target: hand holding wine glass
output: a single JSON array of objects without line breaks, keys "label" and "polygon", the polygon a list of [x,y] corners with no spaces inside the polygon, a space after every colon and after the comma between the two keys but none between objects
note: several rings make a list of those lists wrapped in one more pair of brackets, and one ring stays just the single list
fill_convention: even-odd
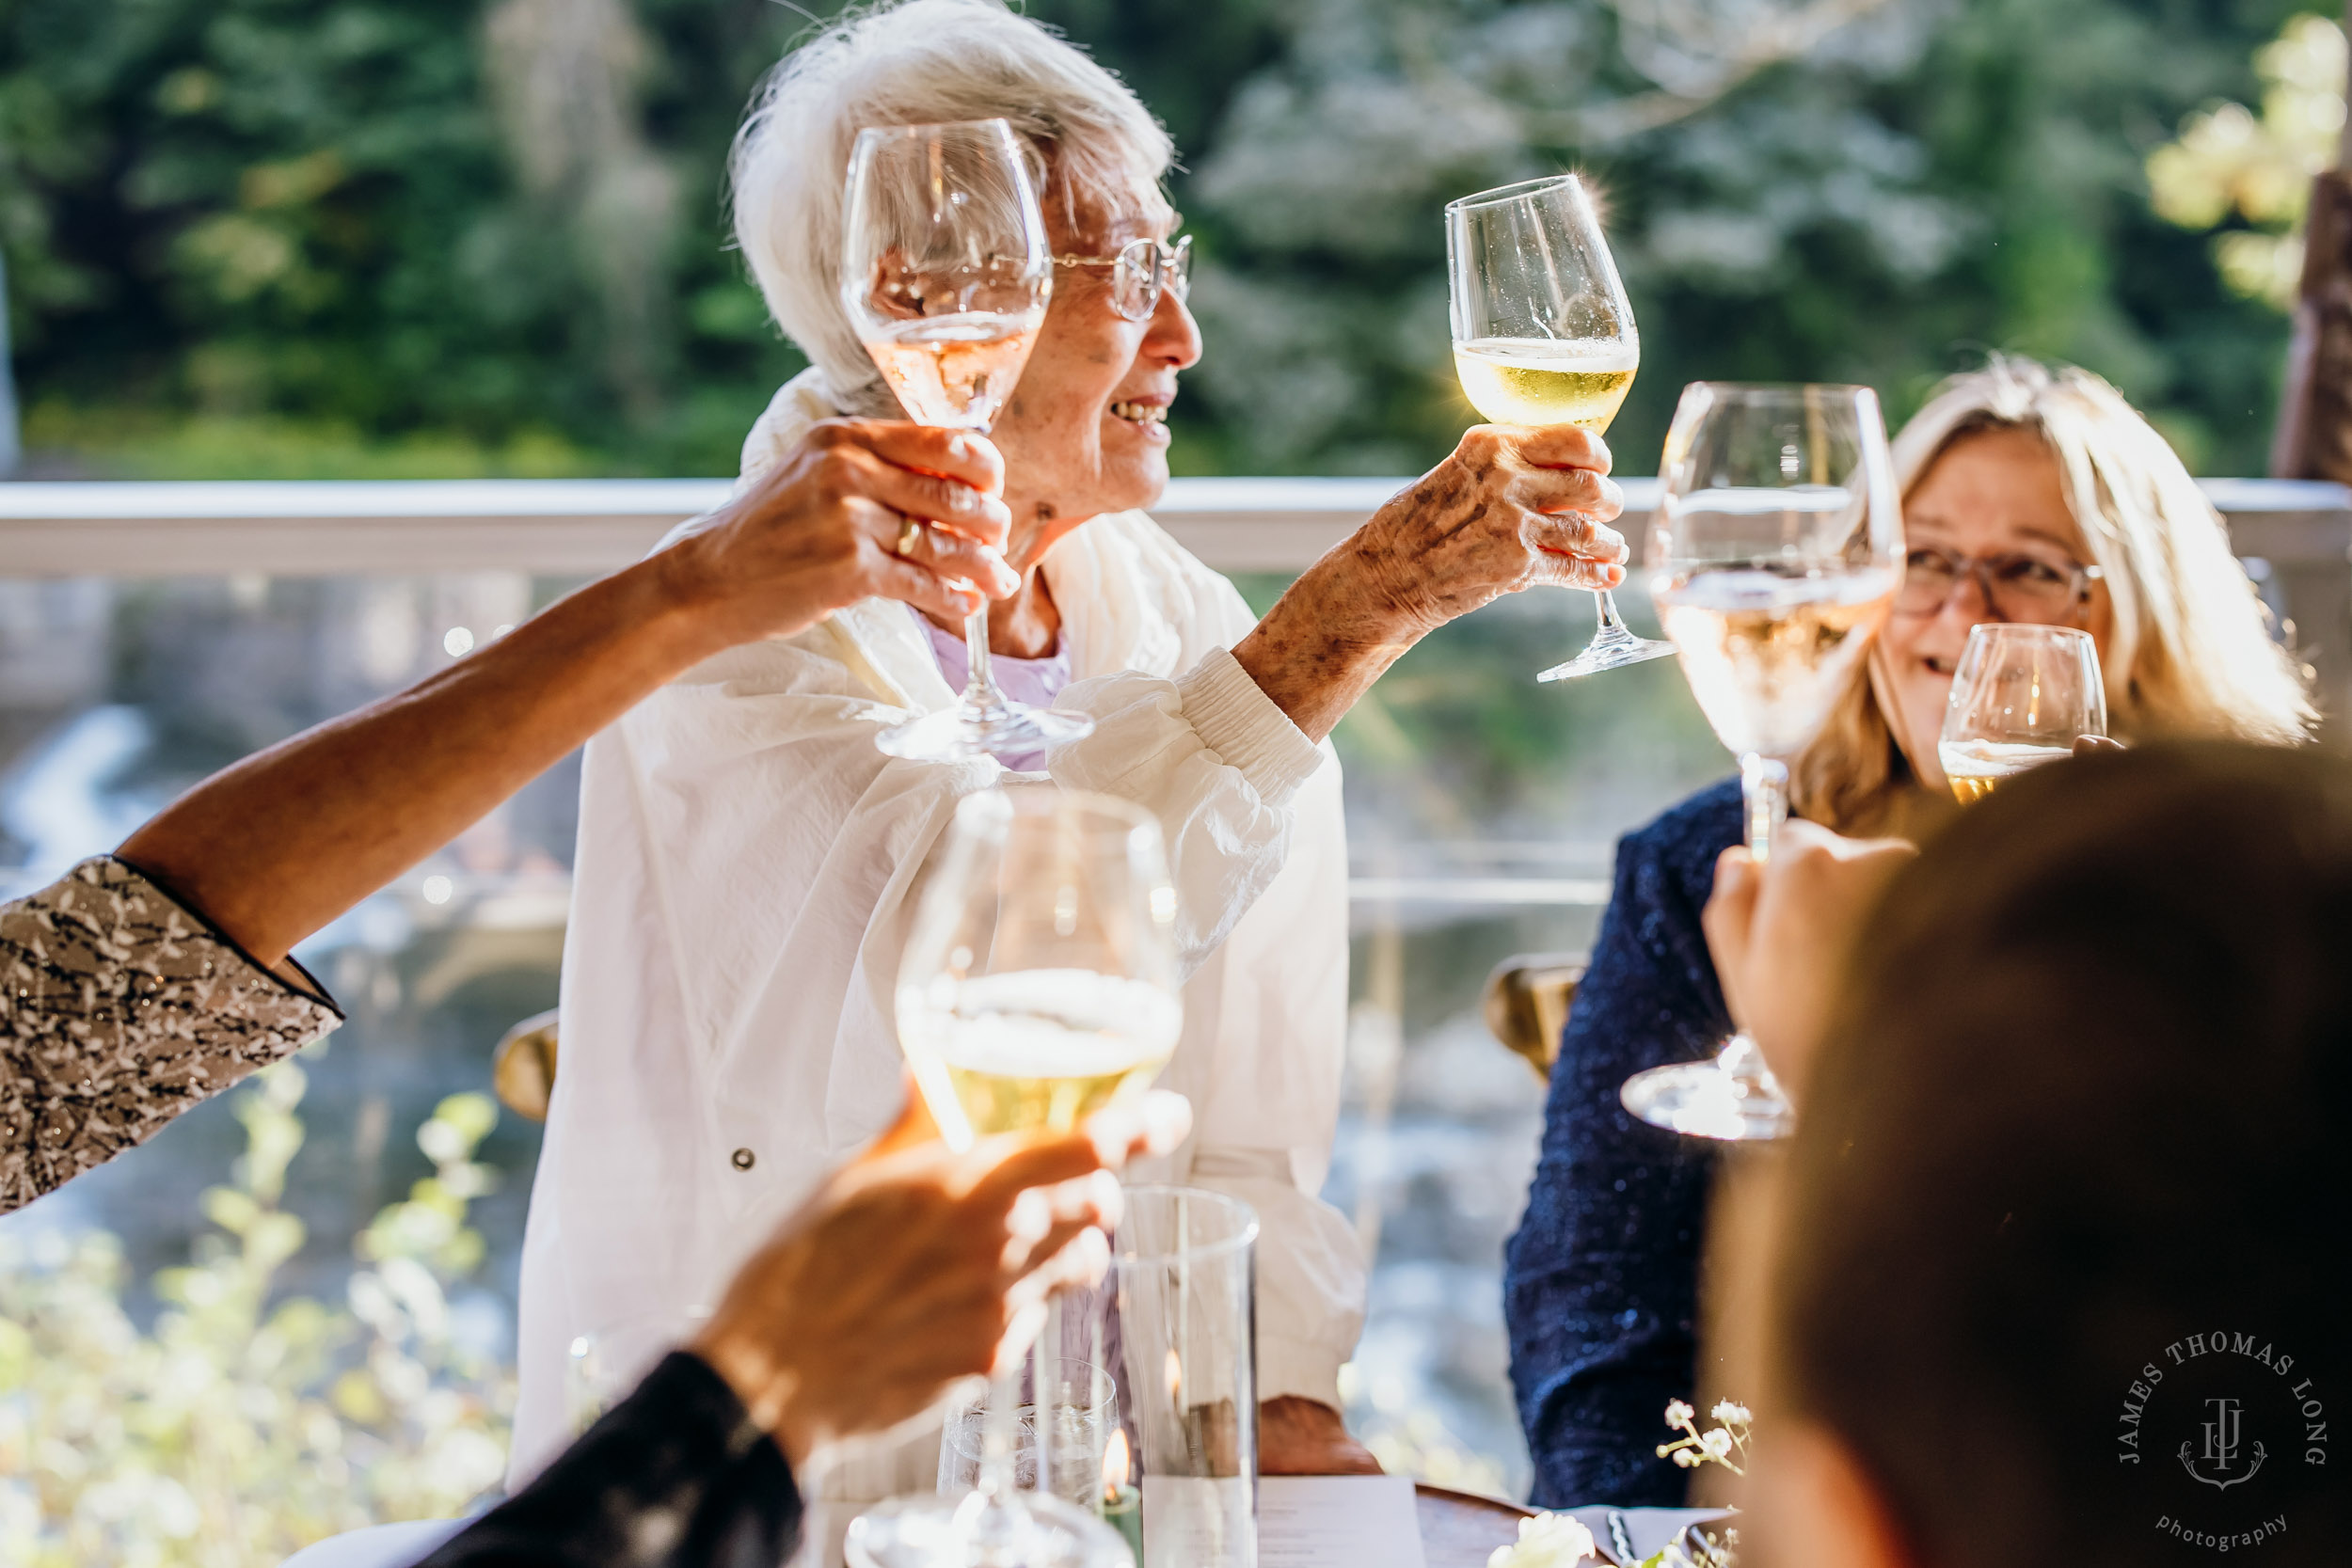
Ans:
[{"label": "hand holding wine glass", "polygon": [[[1005,119],[870,128],[860,133],[850,160],[845,201],[841,296],[849,319],[886,382],[912,417],[926,425],[986,432],[1017,382],[1043,322],[1053,278],[1052,254],[1025,150]],[[964,624],[971,679],[956,706],[886,730],[877,743],[889,754],[935,760],[1030,753],[1089,733],[1091,720],[1013,704],[993,679],[985,605]],[[910,516],[911,524],[948,521]]]},{"label": "hand holding wine glass", "polygon": [[[1530,426],[1572,425],[1597,435],[1605,431],[1629,390],[1639,363],[1639,341],[1633,317],[1583,185],[1574,174],[1510,185],[1454,201],[1446,208],[1455,368],[1463,391],[1479,412],[1499,424]],[[1569,678],[1670,655],[1671,643],[1639,638],[1626,626],[1606,587],[1596,590],[1599,619],[1593,640],[1576,658],[1540,673],[1540,680]]]},{"label": "hand holding wine glass", "polygon": [[[1157,821],[1130,801],[1039,785],[984,792],[962,800],[903,950],[897,1002],[900,1044],[946,1146],[960,1150],[993,1133],[1068,1131],[1088,1117],[1137,1101],[1173,1053],[1184,1020],[1174,939],[1176,905]],[[974,1568],[997,1562],[1073,1565],[1115,1561],[1125,1547],[1098,1519],[1052,1497],[1015,1490],[1018,1367],[992,1389],[980,1487],[964,1498],[899,1498],[852,1523],[853,1555],[881,1568]],[[1037,1474],[1054,1474],[1041,1423]]]},{"label": "hand holding wine glass", "polygon": [[2106,736],[2107,716],[2096,641],[2084,630],[2036,624],[1987,623],[1973,627],[1957,668],[1938,747],[1938,762],[1957,799],[1965,805],[1986,798],[2000,783],[2028,769],[2071,756],[2081,738]]},{"label": "hand holding wine glass", "polygon": [[[1903,557],[1899,502],[1878,402],[1867,387],[1742,386],[1700,383],[1685,388],[1664,449],[1660,506],[1645,546],[1653,595],[1700,707],[1723,742],[1740,757],[1748,852],[1766,862],[1788,808],[1786,762],[1818,731],[1891,604]],[[1780,1137],[1791,1124],[1789,1107],[1750,1037],[1736,1033],[1715,1059],[1650,1069],[1627,1081],[1621,1100],[1635,1116],[1669,1130],[1730,1140]]]}]

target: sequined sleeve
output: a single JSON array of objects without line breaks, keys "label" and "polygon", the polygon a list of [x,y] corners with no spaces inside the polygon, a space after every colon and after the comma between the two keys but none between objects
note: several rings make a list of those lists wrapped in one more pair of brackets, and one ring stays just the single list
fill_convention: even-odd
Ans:
[{"label": "sequined sleeve", "polygon": [[0,905],[0,1212],[16,1209],[149,1137],[173,1117],[340,1024],[342,1016],[322,990],[308,992],[267,970],[135,868],[109,856],[86,861],[57,882],[25,898]]}]

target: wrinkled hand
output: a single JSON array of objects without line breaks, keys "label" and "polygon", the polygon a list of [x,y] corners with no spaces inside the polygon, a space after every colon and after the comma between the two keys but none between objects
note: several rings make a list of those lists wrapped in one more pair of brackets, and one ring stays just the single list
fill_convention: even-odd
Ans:
[{"label": "wrinkled hand", "polygon": [[1260,1406],[1260,1472],[1274,1475],[1382,1474],[1382,1467],[1373,1454],[1348,1433],[1339,1412],[1328,1405],[1300,1397],[1285,1396],[1263,1402]]},{"label": "wrinkled hand", "polygon": [[1511,593],[1542,583],[1599,590],[1621,584],[1628,553],[1624,539],[1607,525],[1622,512],[1622,492],[1608,477],[1612,457],[1598,436],[1574,426],[1530,427],[1482,425],[1468,430],[1451,456],[1379,510],[1349,543],[1363,592],[1374,610],[1392,615],[1415,638]]},{"label": "wrinkled hand", "polygon": [[986,1139],[961,1156],[946,1149],[915,1095],[898,1125],[830,1180],[735,1276],[713,1318],[691,1347],[720,1372],[797,1465],[818,1442],[892,1425],[926,1408],[957,1378],[991,1373],[1021,1354],[1042,1323],[1045,1298],[1058,1288],[1097,1283],[1109,1263],[1105,1232],[1118,1225],[1120,1194],[1113,1173],[1134,1156],[1172,1150],[1190,1128],[1189,1107],[1180,1096],[1156,1092],[1136,1104],[1105,1112],[1071,1135],[1023,1134]]},{"label": "wrinkled hand", "polygon": [[1769,861],[1760,866],[1744,846],[1726,849],[1718,859],[1714,890],[1703,914],[1704,928],[1726,1003],[1736,1022],[1756,1039],[1772,1071],[1793,1101],[1801,1103],[1805,1081],[1855,942],[1889,881],[1918,853],[1915,845],[1897,839],[1850,839],[1805,821],[1790,820],[1782,827]]},{"label": "wrinkled hand", "polygon": [[[798,632],[832,611],[870,596],[892,596],[954,621],[1019,588],[1019,578],[1000,560],[1011,518],[1001,499],[1004,474],[1002,456],[984,436],[895,421],[836,419],[814,425],[791,453],[663,554],[679,596],[722,645]],[[907,555],[895,553],[904,520],[908,517],[939,525],[921,530]]]}]

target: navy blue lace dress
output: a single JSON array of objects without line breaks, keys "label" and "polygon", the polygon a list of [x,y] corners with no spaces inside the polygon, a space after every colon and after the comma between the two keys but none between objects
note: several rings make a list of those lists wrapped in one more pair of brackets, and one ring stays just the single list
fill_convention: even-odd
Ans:
[{"label": "navy blue lace dress", "polygon": [[1567,1023],[1549,1095],[1543,1148],[1524,1216],[1506,1251],[1505,1305],[1515,1393],[1534,1467],[1534,1505],[1676,1506],[1683,1501],[1687,1473],[1656,1457],[1666,1402],[1693,1391],[1698,1257],[1713,1162],[1712,1145],[1654,1129],[1628,1116],[1617,1098],[1623,1079],[1646,1067],[1712,1055],[1731,1028],[1700,926],[1719,852],[1741,840],[1740,784],[1734,779],[1700,792],[1619,843],[1613,896]]}]

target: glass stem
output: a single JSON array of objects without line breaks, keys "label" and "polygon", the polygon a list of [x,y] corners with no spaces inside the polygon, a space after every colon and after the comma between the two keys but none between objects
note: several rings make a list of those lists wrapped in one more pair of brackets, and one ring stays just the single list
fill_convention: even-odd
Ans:
[{"label": "glass stem", "polygon": [[1740,760],[1746,843],[1753,857],[1759,863],[1768,861],[1778,832],[1788,812],[1788,789],[1789,775],[1787,765],[1752,752],[1743,755]]},{"label": "glass stem", "polygon": [[966,709],[983,715],[1000,712],[1007,706],[1007,701],[993,680],[989,640],[989,610],[985,605],[967,618],[964,627],[970,679],[961,700]]},{"label": "glass stem", "polygon": [[1000,1500],[1009,1501],[1017,1488],[1017,1449],[1022,1361],[1016,1358],[1010,1370],[992,1380],[989,1394],[989,1408],[984,1425],[979,1489]]},{"label": "glass stem", "polygon": [[[1053,1449],[1059,1403],[1061,1307],[1057,1297],[1047,1297],[1043,1325],[1030,1352],[1036,1435],[1037,1491],[1046,1495],[1056,1495]],[[1088,1499],[1084,1494],[1076,1500],[1082,1507]]]},{"label": "glass stem", "polygon": [[1598,624],[1597,627],[1595,641],[1629,638],[1631,634],[1622,619],[1614,603],[1613,591],[1605,589],[1594,591],[1597,605]]}]

